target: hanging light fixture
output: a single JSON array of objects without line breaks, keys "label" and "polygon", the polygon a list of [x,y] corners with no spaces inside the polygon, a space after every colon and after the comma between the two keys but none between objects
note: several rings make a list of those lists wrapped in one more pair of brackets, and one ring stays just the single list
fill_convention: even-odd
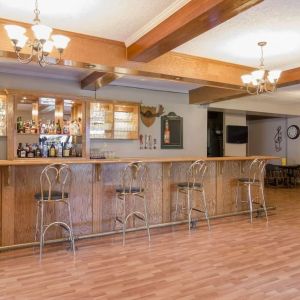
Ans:
[{"label": "hanging light fixture", "polygon": [[265,69],[263,47],[266,46],[267,42],[259,42],[257,46],[261,47],[261,52],[260,65],[258,69],[254,71],[250,74],[246,74],[241,76],[241,79],[246,88],[248,93],[251,94],[260,94],[268,92],[275,92],[276,90],[277,83],[279,79],[281,74],[281,70],[276,70],[268,71]]},{"label": "hanging light fixture", "polygon": [[[53,46],[56,48],[60,55],[58,60],[53,64],[57,64],[61,61],[61,56],[65,48],[67,47],[70,40],[69,38],[63,35],[51,35],[52,31],[51,27],[41,24],[40,23],[40,11],[38,7],[38,0],[36,0],[34,12],[35,16],[34,20],[34,24],[31,28],[34,34],[35,39],[32,41],[28,40],[28,38],[25,34],[26,30],[25,28],[17,25],[6,25],[4,26],[11,41],[14,47],[14,50],[18,58],[21,63],[30,63],[36,55],[37,62],[43,67],[48,64],[50,64],[46,59],[46,58],[52,50]],[[22,58],[20,53],[24,46],[28,46],[31,48],[31,52],[30,56],[26,58]]]}]

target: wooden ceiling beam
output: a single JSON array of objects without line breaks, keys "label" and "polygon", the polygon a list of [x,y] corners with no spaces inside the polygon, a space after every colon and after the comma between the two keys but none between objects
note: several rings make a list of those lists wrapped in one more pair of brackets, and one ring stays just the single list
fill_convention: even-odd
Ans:
[{"label": "wooden ceiling beam", "polygon": [[83,79],[81,81],[81,89],[86,90],[90,90],[95,91],[98,89],[107,85],[111,82],[121,77],[118,75],[114,73],[108,73],[95,71],[93,72]]},{"label": "wooden ceiling beam", "polygon": [[168,52],[211,29],[235,16],[244,11],[263,1],[264,0],[200,0],[192,0],[184,6],[139,39],[127,48],[127,57],[129,60],[141,62],[148,62]]},{"label": "wooden ceiling beam", "polygon": [[[221,101],[250,96],[242,87],[239,89],[232,89],[217,87],[204,86],[190,91],[189,94],[189,100],[190,104],[208,104]],[[284,71],[283,71],[277,86],[278,89],[289,86],[299,84],[300,82],[300,68],[296,68]]]},{"label": "wooden ceiling beam", "polygon": [[241,97],[248,95],[245,91],[238,89],[236,89],[238,90],[221,88],[206,86],[198,88],[189,91],[189,103],[192,104],[208,104]]}]

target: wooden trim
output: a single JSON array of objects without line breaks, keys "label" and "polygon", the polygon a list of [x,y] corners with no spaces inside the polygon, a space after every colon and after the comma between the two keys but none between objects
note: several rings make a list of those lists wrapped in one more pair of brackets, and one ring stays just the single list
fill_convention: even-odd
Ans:
[{"label": "wooden trim", "polygon": [[162,222],[165,223],[170,222],[171,220],[172,203],[171,202],[171,175],[172,163],[168,162],[169,163],[163,163],[162,166],[162,217]]},{"label": "wooden trim", "polygon": [[185,43],[235,16],[244,11],[263,1],[264,0],[240,0],[236,1],[228,0],[206,0],[202,1],[196,0],[192,0],[139,39],[127,48],[127,59],[142,62],[148,62]]},{"label": "wooden trim", "polygon": [[93,212],[92,219],[92,231],[93,233],[102,232],[102,212],[103,214],[102,207],[103,201],[102,197],[103,187],[102,170],[101,165],[94,165],[93,168],[93,183],[92,187],[93,191],[92,196],[92,214]]},{"label": "wooden trim", "polygon": [[2,210],[1,213],[2,215],[1,220],[2,224],[1,229],[2,229],[1,234],[2,246],[13,245],[14,243],[14,238],[15,234],[14,230],[15,222],[14,216],[15,208],[15,166],[9,166],[4,169],[4,176],[0,179],[2,179],[1,187],[2,185],[2,202],[1,206]]},{"label": "wooden trim", "polygon": [[189,92],[189,103],[192,104],[209,104],[215,102],[217,102],[240,97],[247,96],[248,94],[242,90],[241,89],[237,90],[228,89],[220,88],[205,86],[206,87],[201,87],[197,89],[191,90]]}]

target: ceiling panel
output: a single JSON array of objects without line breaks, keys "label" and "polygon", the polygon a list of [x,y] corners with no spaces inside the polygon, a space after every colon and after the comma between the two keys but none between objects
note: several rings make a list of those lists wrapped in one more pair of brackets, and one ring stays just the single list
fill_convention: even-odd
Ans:
[{"label": "ceiling panel", "polygon": [[[164,10],[177,1],[175,0],[46,0],[40,0],[39,3],[42,23],[52,27],[75,32],[122,41],[127,39]],[[0,18],[10,19],[20,21],[32,23],[34,6],[34,0],[15,0],[11,1],[5,0],[0,0]]]},{"label": "ceiling panel", "polygon": [[177,52],[230,62],[255,67],[259,65],[260,50],[256,44],[260,41],[267,41],[268,44],[265,49],[265,63],[268,69],[275,68],[288,69],[300,66],[300,0],[264,0],[263,2],[244,12],[194,39],[175,49]]}]

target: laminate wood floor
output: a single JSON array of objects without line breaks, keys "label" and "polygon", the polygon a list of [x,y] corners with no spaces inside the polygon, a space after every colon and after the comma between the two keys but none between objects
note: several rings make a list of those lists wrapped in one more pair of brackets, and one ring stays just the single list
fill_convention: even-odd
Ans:
[{"label": "laminate wood floor", "polygon": [[300,189],[267,189],[268,203],[276,204],[277,210],[271,212],[268,225],[264,218],[256,218],[251,226],[247,215],[212,220],[212,229],[209,233],[205,222],[200,223],[189,235],[186,225],[152,230],[152,243],[148,244],[145,232],[127,233],[127,245],[123,247],[120,235],[77,241],[78,250],[75,258],[65,250],[66,244],[46,246],[45,254],[40,264],[37,250],[30,248],[0,253],[0,299],[64,299],[178,299],[186,300],[201,299],[300,299]]}]

